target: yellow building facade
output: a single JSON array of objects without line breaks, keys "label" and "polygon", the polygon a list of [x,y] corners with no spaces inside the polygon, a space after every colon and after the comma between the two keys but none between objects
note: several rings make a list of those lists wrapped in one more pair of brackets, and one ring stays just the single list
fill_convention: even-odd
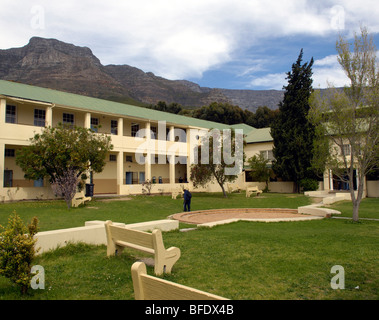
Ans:
[{"label": "yellow building facade", "polygon": [[[0,156],[0,178],[2,182],[0,190],[0,201],[27,199],[48,199],[55,198],[47,181],[32,181],[24,179],[24,174],[15,161],[16,151],[29,144],[29,139],[45,127],[56,126],[60,123],[92,129],[96,132],[109,135],[114,148],[107,156],[106,163],[103,172],[91,175],[90,182],[94,184],[94,194],[110,194],[125,195],[142,193],[142,182],[149,180],[154,183],[152,193],[166,193],[182,186],[192,187],[191,180],[189,182],[191,150],[200,141],[200,137],[211,129],[230,129],[239,127],[176,115],[154,110],[83,96],[8,81],[0,80]],[[220,191],[218,185],[210,183],[203,191]],[[236,183],[244,188],[244,173],[242,172]],[[240,128],[247,133],[255,128],[244,125]],[[139,138],[140,132],[145,133]]]}]

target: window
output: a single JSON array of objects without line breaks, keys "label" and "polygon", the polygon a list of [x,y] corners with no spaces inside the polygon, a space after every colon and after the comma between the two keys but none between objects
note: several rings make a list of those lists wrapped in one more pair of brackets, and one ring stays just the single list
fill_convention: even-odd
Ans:
[{"label": "window", "polygon": [[245,182],[253,182],[253,179],[250,174],[251,170],[246,170],[245,173]]},{"label": "window", "polygon": [[260,151],[260,154],[262,154],[265,160],[269,160],[270,161],[274,160],[273,151],[271,150],[263,150],[265,151]]},{"label": "window", "polygon": [[6,147],[5,152],[5,157],[15,157],[15,149],[7,149]]},{"label": "window", "polygon": [[117,155],[111,154],[109,156],[109,161],[112,162],[116,162],[117,160]]},{"label": "window", "polygon": [[43,178],[36,180],[34,180],[34,185],[33,183],[34,187],[43,187]]},{"label": "window", "polygon": [[116,135],[118,134],[118,121],[116,120],[111,120],[111,134]]},{"label": "window", "polygon": [[127,184],[138,184],[138,172],[126,172],[125,183],[125,184],[129,185]]},{"label": "window", "polygon": [[12,187],[13,185],[13,171],[11,170],[4,170],[4,175],[3,186],[6,187]]},{"label": "window", "polygon": [[141,185],[144,181],[145,183],[145,172],[139,172],[139,182]]},{"label": "window", "polygon": [[126,156],[125,159],[126,157],[125,161],[128,162],[133,162],[133,160],[132,156]]},{"label": "window", "polygon": [[74,126],[74,114],[64,113],[63,114],[63,124],[66,125],[70,126]]},{"label": "window", "polygon": [[136,137],[139,130],[139,124],[133,123],[132,122],[131,129],[131,135],[132,137]]},{"label": "window", "polygon": [[351,149],[350,144],[344,144],[341,149],[342,149],[341,151],[341,155],[349,156],[351,153]]},{"label": "window", "polygon": [[98,118],[91,118],[91,122],[90,126],[91,130],[97,133],[98,132],[99,120]]},{"label": "window", "polygon": [[155,126],[151,126],[151,139],[157,139],[157,127]]},{"label": "window", "polygon": [[46,111],[41,109],[34,109],[34,124],[35,126],[44,127],[45,125]]},{"label": "window", "polygon": [[6,123],[16,123],[16,106],[12,105],[6,105]]}]

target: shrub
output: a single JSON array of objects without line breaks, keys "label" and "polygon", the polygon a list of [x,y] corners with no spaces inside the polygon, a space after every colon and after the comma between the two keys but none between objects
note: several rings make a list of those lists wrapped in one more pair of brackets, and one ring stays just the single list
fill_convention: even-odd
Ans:
[{"label": "shrub", "polygon": [[305,178],[300,181],[300,187],[301,187],[303,191],[315,191],[317,190],[319,186],[318,185],[318,181],[313,179]]},{"label": "shrub", "polygon": [[0,274],[8,278],[13,282],[20,287],[22,295],[26,293],[30,286],[32,276],[31,273],[31,264],[36,252],[35,247],[36,240],[34,237],[38,230],[38,220],[35,216],[27,227],[26,227],[20,217],[14,211],[10,218],[9,216],[7,229],[0,225],[0,228],[4,231],[0,233]]}]

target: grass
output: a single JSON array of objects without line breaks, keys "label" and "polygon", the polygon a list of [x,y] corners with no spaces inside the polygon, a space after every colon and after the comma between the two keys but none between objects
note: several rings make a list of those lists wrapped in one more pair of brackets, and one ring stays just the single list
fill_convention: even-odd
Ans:
[{"label": "grass", "polygon": [[[84,207],[74,208],[68,210],[64,201],[51,201],[17,202],[0,204],[0,225],[6,225],[9,216],[14,210],[25,221],[30,221],[33,216],[37,216],[39,220],[40,231],[84,226],[85,221],[96,220],[111,220],[116,222],[131,223],[161,219],[165,219],[170,215],[183,211],[183,199],[172,200],[170,196],[131,196],[129,201],[105,201],[98,199],[92,201]],[[224,198],[221,193],[194,193],[191,204],[191,210],[222,208],[265,207],[269,205],[280,208],[296,208],[301,205],[305,205],[310,203],[310,199],[301,195],[295,195],[267,194],[257,197],[246,198],[244,194],[230,194],[228,198]]]},{"label": "grass", "polygon": [[[361,203],[359,213],[359,218],[378,219],[379,219],[379,209],[378,198],[365,198]],[[342,201],[329,206],[341,212],[341,216],[343,217],[347,217],[352,218],[352,212],[353,210],[351,201]]]},{"label": "grass", "polygon": [[[377,271],[379,266],[379,221],[363,221],[355,224],[348,220],[324,219],[311,221],[270,223],[254,222],[240,222],[209,228],[203,228],[184,233],[176,231],[163,233],[166,247],[178,246],[183,254],[174,267],[172,275],[164,275],[166,279],[233,299],[249,300],[272,299],[296,300],[319,299],[378,300],[379,276]],[[71,244],[37,257],[34,263],[45,267],[46,283],[44,290],[30,290],[27,296],[21,296],[16,288],[6,279],[0,276],[0,299],[26,299],[30,300],[61,299],[134,299],[130,270],[131,266],[141,254],[127,249],[121,256],[106,258],[106,246],[94,246],[83,244]],[[0,208],[0,224],[15,209],[24,219],[36,213],[46,229],[76,226],[82,226],[85,220],[106,219],[122,222],[131,222],[161,219],[181,210],[181,200],[173,200],[168,197],[150,197],[138,196],[129,201],[97,202],[81,208],[70,210],[64,209],[64,203],[52,202],[47,205],[43,202],[2,204]],[[309,203],[309,198],[299,195],[264,194],[261,198],[246,198],[236,193],[224,200],[220,194],[193,194],[193,209],[203,209],[229,207],[279,207],[292,208]],[[333,276],[331,269],[336,264],[345,268],[345,290],[333,290],[329,284]],[[364,199],[361,215],[375,216],[379,203],[379,199]],[[333,206],[344,208],[348,216],[348,207],[344,202]],[[153,275],[153,268],[148,266],[148,273]],[[92,205],[99,209],[89,209]]]}]

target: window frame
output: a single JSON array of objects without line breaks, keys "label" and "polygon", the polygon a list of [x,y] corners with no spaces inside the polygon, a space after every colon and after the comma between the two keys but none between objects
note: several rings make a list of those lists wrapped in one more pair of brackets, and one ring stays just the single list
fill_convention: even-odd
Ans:
[{"label": "window frame", "polygon": [[34,126],[43,127],[47,126],[46,125],[46,110],[42,109],[36,109],[38,108],[34,109]]},{"label": "window frame", "polygon": [[[63,125],[66,125],[72,127],[75,125],[75,115],[73,113],[69,113],[63,112],[62,117],[62,121]],[[67,121],[68,118],[73,118],[71,119],[73,120],[71,121]],[[70,120],[72,120],[70,119],[68,119]]]},{"label": "window frame", "polygon": [[15,105],[6,104],[6,111],[5,122],[7,123],[16,124],[17,122],[17,106]]}]

